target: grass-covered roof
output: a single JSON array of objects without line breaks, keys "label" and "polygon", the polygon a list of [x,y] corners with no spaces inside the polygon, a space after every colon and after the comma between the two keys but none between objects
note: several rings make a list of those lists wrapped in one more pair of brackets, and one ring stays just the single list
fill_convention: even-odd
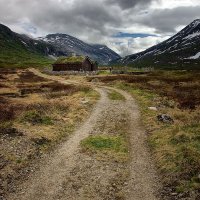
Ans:
[{"label": "grass-covered roof", "polygon": [[56,64],[60,64],[75,63],[82,63],[85,59],[85,57],[83,56],[72,56],[68,57],[62,57],[58,58],[56,62],[54,63]]}]

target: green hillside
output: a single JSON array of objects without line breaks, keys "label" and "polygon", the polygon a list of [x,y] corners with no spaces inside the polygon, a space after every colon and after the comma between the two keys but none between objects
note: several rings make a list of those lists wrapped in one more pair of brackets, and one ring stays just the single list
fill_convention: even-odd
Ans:
[{"label": "green hillside", "polygon": [[52,52],[52,47],[45,43],[40,42],[27,37],[27,36],[20,35],[13,32],[11,30],[5,26],[0,24],[0,67],[39,67],[48,65],[52,63],[52,60],[47,57],[45,52],[47,48],[51,50]]}]

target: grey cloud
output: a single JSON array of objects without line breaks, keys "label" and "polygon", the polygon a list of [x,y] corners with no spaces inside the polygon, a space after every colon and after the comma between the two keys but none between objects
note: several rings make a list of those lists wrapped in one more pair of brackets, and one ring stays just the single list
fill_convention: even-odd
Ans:
[{"label": "grey cloud", "polygon": [[[15,0],[17,1],[8,0],[9,3],[4,6],[3,13],[0,8],[0,18],[8,24],[13,22],[16,23],[16,18],[19,21],[27,18],[31,23],[39,28],[53,33],[56,32],[64,32],[75,35],[75,36],[88,33],[88,35],[95,34],[100,34],[104,35],[108,34],[107,27],[120,27],[121,23],[123,23],[123,16],[121,16],[118,8],[112,8],[112,12],[108,9],[106,4],[104,4],[103,0],[96,1],[90,0],[85,0],[84,2],[81,0],[74,0],[73,4],[69,5],[68,6],[67,1],[61,3],[51,0],[45,0],[41,1],[39,0],[31,1],[27,4],[27,0]],[[2,4],[6,1],[0,0],[0,4]],[[118,15],[115,15],[117,11]]]},{"label": "grey cloud", "polygon": [[[160,9],[154,10],[148,6],[154,1],[160,1],[158,0],[72,0],[70,5],[68,0],[62,0],[59,4],[59,0],[33,0],[29,1],[25,0],[0,0],[0,22],[12,27],[25,23],[26,27],[20,26],[28,31],[33,32],[38,31],[37,34],[56,33],[60,32],[69,34],[92,43],[109,43],[110,37],[118,32],[131,28],[132,32],[136,26],[135,32],[141,32],[137,27],[146,27],[150,27],[158,33],[166,34],[167,33],[175,33],[175,28],[180,25],[186,25],[192,21],[200,15],[199,13],[200,7],[180,7],[172,9]],[[126,53],[126,46],[119,45],[119,51]],[[138,46],[135,51],[140,48]]]},{"label": "grey cloud", "polygon": [[119,5],[122,9],[129,9],[135,7],[137,5],[147,5],[154,1],[155,0],[107,0],[107,2],[111,4],[115,4]]},{"label": "grey cloud", "polygon": [[195,6],[197,7],[178,7],[173,9],[155,10],[148,15],[148,17],[137,19],[137,23],[138,23],[151,27],[155,28],[157,33],[175,33],[176,31],[175,29],[179,26],[183,25],[183,26],[187,25],[197,18],[200,18],[200,12],[199,14],[200,6]]}]

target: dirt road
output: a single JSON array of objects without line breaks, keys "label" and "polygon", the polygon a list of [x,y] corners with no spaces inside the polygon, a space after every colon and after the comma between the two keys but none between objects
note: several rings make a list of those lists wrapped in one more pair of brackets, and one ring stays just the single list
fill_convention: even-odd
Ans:
[{"label": "dirt road", "polygon": [[[43,162],[44,163],[36,173],[29,180],[19,187],[19,191],[8,198],[10,200],[87,200],[91,199],[98,200],[112,200],[116,199],[139,200],[158,200],[158,195],[159,183],[146,142],[146,134],[140,122],[140,114],[137,106],[133,98],[127,93],[123,91],[111,88],[101,87],[94,87],[100,93],[101,97],[94,109],[91,115],[74,133],[68,140]],[[119,130],[119,126],[126,132],[129,139],[129,160],[126,162],[117,162],[113,159],[103,159],[92,154],[88,154],[82,151],[80,145],[81,141],[91,135],[101,134],[104,135],[115,135]],[[115,90],[124,96],[125,100],[112,100],[108,98],[108,94],[109,90]],[[53,79],[67,84],[69,82],[60,78],[53,77]],[[36,71],[32,71],[46,78],[52,78],[47,75],[42,75]]]}]

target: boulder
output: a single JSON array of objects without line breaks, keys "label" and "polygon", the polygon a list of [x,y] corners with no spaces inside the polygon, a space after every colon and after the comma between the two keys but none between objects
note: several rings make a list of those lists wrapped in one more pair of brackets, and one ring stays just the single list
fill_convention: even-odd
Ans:
[{"label": "boulder", "polygon": [[157,116],[158,121],[165,123],[173,123],[174,121],[169,115],[163,114],[161,114]]}]

